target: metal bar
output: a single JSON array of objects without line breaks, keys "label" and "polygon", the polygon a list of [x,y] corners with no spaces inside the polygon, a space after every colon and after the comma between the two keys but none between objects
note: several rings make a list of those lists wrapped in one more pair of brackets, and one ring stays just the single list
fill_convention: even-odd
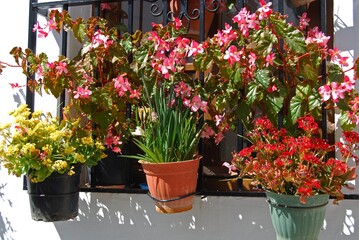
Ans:
[{"label": "metal bar", "polygon": [[244,1],[246,0],[237,0],[237,6],[239,9],[239,10],[243,8],[244,8]]},{"label": "metal bar", "polygon": [[133,20],[134,22],[133,15],[133,11],[134,7],[133,0],[128,0],[128,32],[132,34],[133,32]]},{"label": "metal bar", "polygon": [[[36,35],[37,34],[33,33],[32,27],[36,24],[37,20],[37,14],[35,10],[32,6],[32,4],[37,2],[37,0],[30,0],[29,11],[29,16],[28,35],[28,48],[32,50],[35,54],[36,52]],[[26,103],[30,109],[31,112],[35,111],[34,110],[35,98],[35,94],[27,85],[26,90]],[[34,74],[30,77],[34,79]],[[30,79],[27,79],[27,83],[29,83]]]},{"label": "metal bar", "polygon": [[[71,6],[75,6],[88,5],[101,3],[101,1],[99,0],[68,0],[66,1],[47,2],[45,2],[37,3],[37,2],[31,5],[35,8],[50,8],[61,7],[66,4],[71,7]],[[117,0],[107,0],[106,3],[115,2],[119,0]]]},{"label": "metal bar", "polygon": [[[60,121],[62,121],[64,116],[63,115],[63,109],[65,106],[66,92],[64,88],[59,98],[57,99],[58,105],[57,112],[57,116],[58,116]],[[67,40],[68,34],[66,31],[62,31],[62,36],[61,51],[61,55],[66,56],[67,56],[67,48],[68,44]],[[69,6],[66,3],[63,7],[63,11],[64,10],[68,11]]]},{"label": "metal bar", "polygon": [[[321,30],[325,35],[327,31],[326,11],[326,0],[321,0]],[[321,125],[322,131],[322,137],[323,139],[327,139],[328,138],[327,127],[327,112],[325,108],[325,104],[323,104],[322,107],[322,127]],[[322,85],[326,84],[327,77],[326,72],[326,62],[325,58],[322,62],[321,67]]]},{"label": "metal bar", "polygon": [[163,5],[163,22],[165,26],[168,22],[168,15],[167,17],[169,9],[168,6],[168,1],[166,0],[164,0],[162,1]]},{"label": "metal bar", "polygon": [[282,13],[283,15],[284,13],[284,5],[283,0],[278,0],[278,12]]},{"label": "metal bar", "polygon": [[[205,4],[206,4],[205,0],[200,0],[200,14],[199,19],[193,21],[200,21],[200,25],[199,40],[200,42],[204,41],[205,37],[205,10]],[[202,81],[203,79],[204,78],[200,79]]]}]

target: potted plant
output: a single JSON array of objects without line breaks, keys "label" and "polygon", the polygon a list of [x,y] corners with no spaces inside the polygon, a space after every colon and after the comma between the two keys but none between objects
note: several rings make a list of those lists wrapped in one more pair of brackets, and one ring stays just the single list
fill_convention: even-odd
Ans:
[{"label": "potted plant", "polygon": [[18,66],[22,68],[29,80],[28,85],[31,89],[40,93],[44,90],[57,98],[65,90],[70,100],[69,107],[71,114],[76,114],[86,120],[87,126],[92,128],[96,137],[102,139],[103,143],[107,148],[106,152],[109,157],[104,159],[92,169],[96,172],[95,185],[114,185],[123,184],[123,178],[120,174],[126,171],[122,160],[116,157],[121,151],[122,146],[127,140],[133,128],[131,119],[131,105],[136,104],[140,98],[141,88],[139,79],[130,68],[130,58],[132,42],[132,36],[127,33],[120,36],[120,30],[114,27],[108,28],[106,19],[92,17],[86,20],[79,18],[75,20],[65,11],[52,10],[48,16],[48,21],[45,25],[35,24],[34,31],[41,37],[47,37],[52,30],[59,32],[64,31],[72,32],[75,39],[81,43],[82,47],[77,56],[72,59],[61,55],[55,61],[50,61],[45,53],[35,54],[29,49],[24,50],[18,47],[13,48],[11,52]]},{"label": "potted plant", "polygon": [[15,119],[12,123],[2,124],[0,128],[1,143],[0,158],[0,163],[7,169],[9,173],[18,176],[26,174],[31,213],[33,220],[52,221],[67,220],[76,217],[78,213],[78,205],[80,185],[80,175],[81,165],[94,166],[104,156],[103,152],[104,148],[103,145],[99,139],[94,139],[92,128],[82,128],[80,119],[66,120],[59,122],[59,118],[53,118],[50,114],[37,111],[31,113],[29,108],[23,104],[9,114]]},{"label": "potted plant", "polygon": [[153,24],[153,31],[140,36],[137,47],[134,51],[132,67],[141,79],[143,83],[143,90],[142,99],[137,112],[138,126],[134,142],[143,153],[131,157],[139,159],[145,172],[150,196],[156,201],[156,211],[163,213],[170,213],[186,211],[192,209],[193,196],[196,190],[199,162],[201,158],[198,154],[198,143],[206,124],[202,122],[207,104],[206,100],[200,92],[199,81],[190,72],[186,72],[185,66],[189,59],[202,50],[202,46],[195,41],[185,37],[186,31],[179,20],[177,19],[165,26],[158,24]]},{"label": "potted plant", "polygon": [[[306,226],[322,226],[324,214],[323,209],[329,197],[321,194],[333,195],[337,200],[342,199],[341,188],[356,177],[355,167],[349,167],[344,159],[326,158],[335,148],[322,139],[315,123],[322,120],[322,108],[341,110],[340,126],[347,131],[351,131],[358,122],[357,93],[354,87],[356,81],[349,78],[347,71],[356,68],[354,79],[358,79],[358,59],[353,68],[345,69],[349,64],[336,48],[330,50],[327,45],[329,38],[316,28],[307,29],[309,20],[305,13],[299,17],[300,23],[297,28],[286,21],[286,16],[274,12],[265,1],[260,1],[261,6],[254,14],[243,8],[233,19],[234,27],[228,24],[213,37],[205,42],[204,52],[197,55],[194,59],[196,66],[204,70],[210,66],[213,72],[206,77],[204,87],[208,93],[212,94],[213,104],[208,106],[208,111],[217,112],[223,122],[219,126],[228,125],[234,128],[240,120],[249,132],[247,147],[234,155],[233,164],[229,166],[230,170],[237,169],[241,177],[252,177],[255,184],[263,187],[267,192],[271,213],[280,215],[272,217],[274,224],[282,220],[295,219],[295,224],[309,223]],[[317,239],[319,232],[318,227],[311,236],[300,224],[300,233],[293,227],[286,226],[276,227],[277,239]],[[354,132],[344,133],[349,145],[338,143],[334,145],[342,150],[343,158],[355,157],[349,151],[357,149],[358,134]],[[307,210],[314,208],[315,205],[319,208],[318,224],[310,223]],[[290,236],[280,232],[280,228],[293,230]],[[317,198],[321,199],[320,203],[313,205]],[[226,128],[216,128],[216,133]],[[277,195],[285,200],[277,200]],[[308,207],[303,212],[301,207]],[[295,235],[301,233],[309,235]],[[259,118],[258,122],[253,120]]]},{"label": "potted plant", "polygon": [[[298,131],[296,135],[291,135],[283,128],[277,129],[266,116],[255,120],[254,128],[247,136],[252,145],[233,155],[231,170],[238,170],[241,177],[248,176],[252,178],[255,185],[260,185],[266,192],[270,208],[271,217],[277,234],[277,239],[317,239],[324,220],[325,206],[328,202],[330,195],[335,197],[334,204],[343,199],[342,187],[349,187],[348,181],[357,178],[355,166],[351,166],[346,162],[351,158],[355,158],[358,166],[358,157],[353,154],[359,145],[359,134],[354,132],[344,132],[345,143],[338,143],[332,146],[325,140],[319,137],[319,128],[313,117],[309,115],[297,119]],[[327,157],[337,147],[342,154],[342,158]]]}]

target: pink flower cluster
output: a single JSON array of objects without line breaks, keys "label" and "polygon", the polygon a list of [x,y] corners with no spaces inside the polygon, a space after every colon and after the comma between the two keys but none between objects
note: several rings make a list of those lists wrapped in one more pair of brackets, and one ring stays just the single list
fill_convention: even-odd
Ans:
[{"label": "pink flower cluster", "polygon": [[[196,56],[199,53],[203,53],[204,50],[202,44],[199,44],[195,41],[181,36],[164,38],[160,37],[155,31],[151,31],[148,40],[153,41],[153,43],[155,52],[152,56],[151,65],[158,73],[162,74],[165,79],[169,79],[172,73],[183,71],[183,67],[185,64],[187,58]],[[176,28],[180,28],[182,24],[178,19],[175,19]],[[153,23],[153,27],[162,27],[162,25]]]},{"label": "pink flower cluster", "polygon": [[46,38],[48,35],[52,30],[57,28],[57,24],[53,20],[49,20],[42,28],[39,22],[36,23],[33,28],[33,32],[38,32],[38,37],[41,38]]}]

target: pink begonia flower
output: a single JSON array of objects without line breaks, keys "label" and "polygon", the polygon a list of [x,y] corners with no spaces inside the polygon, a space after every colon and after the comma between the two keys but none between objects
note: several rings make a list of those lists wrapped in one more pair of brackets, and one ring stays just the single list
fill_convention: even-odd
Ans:
[{"label": "pink begonia flower", "polygon": [[228,168],[229,175],[230,174],[237,174],[234,172],[238,169],[236,167],[231,164],[227,162],[225,162],[221,165]]},{"label": "pink begonia flower", "polygon": [[349,66],[348,59],[350,57],[340,56],[339,55],[338,62],[342,67],[346,67]]},{"label": "pink begonia flower", "polygon": [[67,64],[66,62],[59,62],[57,66],[56,65],[56,70],[57,70],[59,74],[65,73],[66,74],[68,73]]},{"label": "pink begonia flower", "polygon": [[246,8],[242,8],[239,13],[232,18],[232,20],[233,22],[238,24],[238,26],[243,25],[241,24],[246,24],[247,18],[247,17],[249,14],[249,13]]},{"label": "pink begonia flower", "polygon": [[273,11],[270,7],[272,4],[272,2],[265,3],[265,1],[261,1],[261,7],[257,10],[259,13],[259,18],[258,16],[259,20],[261,20],[267,18],[271,15]]},{"label": "pink begonia flower", "polygon": [[275,53],[270,53],[272,54],[268,54],[265,59],[266,63],[265,66],[268,67],[270,65],[274,65]]},{"label": "pink begonia flower", "polygon": [[276,85],[277,84],[273,84],[269,85],[267,90],[269,93],[277,91],[278,89]]},{"label": "pink begonia flower", "polygon": [[214,135],[215,135],[215,132],[211,127],[207,126],[205,128],[201,133],[200,137],[203,138],[209,138]]},{"label": "pink begonia flower", "polygon": [[137,89],[132,90],[131,88],[130,90],[130,96],[128,97],[133,98],[135,98],[140,99],[141,95],[141,92],[136,90]]},{"label": "pink begonia flower", "polygon": [[359,97],[355,97],[354,99],[350,101],[351,107],[350,105],[351,110],[355,113],[357,113],[359,108]]},{"label": "pink begonia flower", "polygon": [[47,22],[46,27],[47,31],[50,32],[54,29],[56,29],[57,25],[55,21],[51,19]]},{"label": "pink begonia flower", "polygon": [[215,125],[218,127],[222,122],[224,118],[224,116],[222,115],[215,115]]},{"label": "pink begonia flower", "polygon": [[9,83],[12,89],[21,88],[27,86],[25,85],[19,85],[19,83]]},{"label": "pink begonia flower", "polygon": [[299,24],[298,28],[301,30],[304,30],[308,27],[306,26],[309,26],[310,19],[308,18],[307,17],[307,13],[305,12],[300,16],[298,16],[299,20]]},{"label": "pink begonia flower", "polygon": [[156,32],[152,31],[149,34],[151,35],[147,39],[154,42],[154,45],[156,52],[159,48],[159,50],[164,52],[165,51],[169,51],[170,49],[170,45],[159,36],[158,35]]},{"label": "pink begonia flower", "polygon": [[190,45],[188,49],[187,57],[195,56],[199,53],[203,53],[204,51],[203,45],[198,43],[197,42],[193,40]]},{"label": "pink begonia flower", "polygon": [[356,80],[349,78],[346,74],[343,79],[343,82],[341,83],[341,87],[345,92],[349,92],[353,90],[355,87]]},{"label": "pink begonia flower", "polygon": [[331,85],[331,90],[332,88],[331,92],[332,98],[334,102],[338,102],[340,98],[341,99],[344,99],[345,95],[344,97],[344,92],[346,92],[342,89],[341,85],[336,82],[332,82]]},{"label": "pink begonia flower", "polygon": [[232,65],[237,62],[239,62],[243,53],[243,51],[238,51],[237,47],[233,45],[231,45],[226,51],[224,56],[223,58],[228,61],[229,64]]},{"label": "pink begonia flower", "polygon": [[42,78],[43,76],[43,69],[41,65],[40,65],[37,70],[36,73],[38,78]]},{"label": "pink begonia flower", "polygon": [[246,8],[242,8],[240,12],[235,16],[232,18],[233,22],[238,24],[238,28],[241,32],[243,36],[247,37],[249,34],[249,29],[258,29],[259,27],[259,20],[257,20],[257,16],[254,12],[254,14],[250,14],[250,13]]},{"label": "pink begonia flower", "polygon": [[184,98],[183,99],[183,105],[190,108],[191,104],[191,103],[190,99]]},{"label": "pink begonia flower", "polygon": [[257,15],[254,13],[250,15],[248,15],[247,20],[247,25],[249,29],[254,29],[258,30],[259,28],[259,20],[257,19]]},{"label": "pink begonia flower", "polygon": [[49,33],[46,31],[42,29],[41,29],[39,30],[38,31],[38,37],[41,38],[46,38],[47,37]]},{"label": "pink begonia flower", "polygon": [[33,28],[32,31],[35,32],[39,30],[40,30],[44,29],[41,27],[39,22],[37,21],[36,25],[35,23]]},{"label": "pink begonia flower", "polygon": [[226,43],[225,39],[226,41],[226,39],[222,33],[222,31],[218,30],[217,29],[217,34],[214,35],[215,41],[218,46],[224,46]]},{"label": "pink begonia flower", "polygon": [[99,29],[93,36],[92,38],[91,45],[92,48],[96,48],[101,45],[104,45],[105,48],[108,48],[113,42],[113,41],[109,39],[109,36],[105,36]]},{"label": "pink begonia flower", "polygon": [[51,62],[47,62],[46,65],[49,69],[54,69],[55,68],[55,64]]},{"label": "pink begonia flower", "polygon": [[175,26],[176,30],[179,30],[180,29],[182,25],[182,21],[178,18],[174,18]]},{"label": "pink begonia flower", "polygon": [[327,46],[328,40],[329,42],[330,37],[325,35],[324,33],[320,31],[318,27],[314,27],[308,31],[308,36],[305,41],[306,41],[306,44],[309,44],[314,43],[323,48],[326,48]]},{"label": "pink begonia flower", "polygon": [[330,99],[331,95],[331,91],[330,86],[326,84],[327,85],[324,85],[320,87],[319,87],[318,91],[321,96],[322,96],[322,100],[324,101],[328,101]]},{"label": "pink begonia flower", "polygon": [[350,121],[351,120],[353,124],[358,125],[359,123],[359,116],[355,114],[353,113],[355,112],[349,112],[348,116],[349,114],[349,117]]},{"label": "pink begonia flower", "polygon": [[190,106],[191,104],[191,109],[193,112],[197,112],[199,109],[203,111],[203,112],[207,112],[207,102],[205,101],[201,101],[201,98],[197,95],[195,95],[192,99],[191,103]]},{"label": "pink begonia flower", "polygon": [[85,72],[83,72],[83,77],[87,82],[88,83],[93,83],[94,81],[92,77]]},{"label": "pink begonia flower", "polygon": [[87,86],[84,88],[83,88],[79,86],[78,86],[76,91],[74,91],[74,98],[76,99],[80,99],[80,98],[84,99],[88,99],[92,93],[89,89],[88,91],[88,86]]},{"label": "pink begonia flower", "polygon": [[108,134],[105,139],[105,146],[106,144],[108,148],[112,149],[112,151],[120,153],[121,151],[121,150],[118,146],[122,144],[121,140],[120,142],[120,137],[118,136],[113,135],[112,133],[108,133]]},{"label": "pink begonia flower", "polygon": [[111,10],[113,8],[112,5],[111,5],[107,3],[102,3],[101,2],[100,7],[102,11],[107,10]]},{"label": "pink begonia flower", "polygon": [[183,51],[183,49],[185,49],[189,48],[191,41],[191,40],[187,38],[183,38],[179,36],[175,39],[175,44],[176,46],[175,50],[178,51]]},{"label": "pink begonia flower", "polygon": [[131,87],[129,82],[127,81],[129,80],[122,75],[118,76],[118,77],[113,79],[114,83],[114,86],[117,91],[118,91],[118,94],[121,98],[125,93],[125,92],[129,91]]},{"label": "pink begonia flower", "polygon": [[329,85],[324,85],[319,88],[319,92],[322,96],[323,101],[326,101],[332,98],[334,102],[338,102],[340,98],[341,99],[344,99],[345,95],[345,90],[340,84],[336,82],[333,82]]},{"label": "pink begonia flower", "polygon": [[249,64],[249,68],[253,71],[256,69],[256,65],[255,65],[257,57],[255,53],[251,52],[249,55],[249,57],[248,61],[250,65]]},{"label": "pink begonia flower", "polygon": [[219,132],[219,133],[215,135],[215,142],[217,145],[223,140],[224,136],[222,132]]},{"label": "pink begonia flower", "polygon": [[174,93],[175,92],[177,97],[181,95],[181,96],[185,97],[189,97],[191,93],[191,87],[186,84],[182,81],[180,83],[175,85],[174,89]]},{"label": "pink begonia flower", "polygon": [[340,56],[341,51],[336,47],[333,48],[335,49],[329,49],[328,52],[330,54],[331,60],[332,62],[336,61],[336,60],[341,58],[341,54]]}]

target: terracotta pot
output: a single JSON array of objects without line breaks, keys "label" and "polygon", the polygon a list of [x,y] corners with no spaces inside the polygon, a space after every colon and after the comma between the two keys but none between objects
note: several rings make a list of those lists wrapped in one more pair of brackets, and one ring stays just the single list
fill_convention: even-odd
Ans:
[{"label": "terracotta pot", "polygon": [[198,159],[177,162],[165,163],[150,163],[142,161],[139,161],[141,164],[145,173],[150,195],[155,201],[156,211],[160,213],[176,213],[191,210],[196,190],[198,174],[198,170],[200,158],[196,158]]}]

